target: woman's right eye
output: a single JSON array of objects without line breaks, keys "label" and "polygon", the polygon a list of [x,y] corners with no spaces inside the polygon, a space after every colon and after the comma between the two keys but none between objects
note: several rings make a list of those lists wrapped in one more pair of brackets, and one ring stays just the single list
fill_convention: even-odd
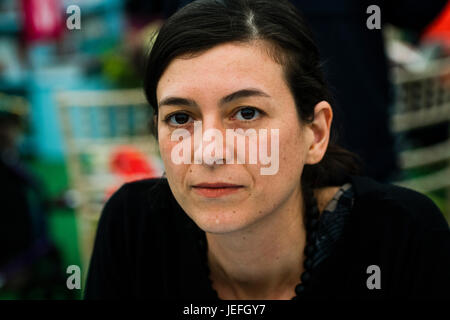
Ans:
[{"label": "woman's right eye", "polygon": [[165,121],[171,125],[176,126],[184,125],[185,124],[192,120],[192,119],[188,114],[184,113],[176,113],[166,117]]}]

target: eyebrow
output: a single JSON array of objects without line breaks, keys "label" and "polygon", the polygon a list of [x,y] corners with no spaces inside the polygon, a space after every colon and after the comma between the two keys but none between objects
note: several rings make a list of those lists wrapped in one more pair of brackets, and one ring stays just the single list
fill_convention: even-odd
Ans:
[{"label": "eyebrow", "polygon": [[[247,97],[263,97],[270,98],[270,95],[258,89],[254,88],[245,88],[247,89],[242,89],[232,93],[222,98],[219,103],[221,106],[234,100]],[[179,106],[183,106],[198,107],[198,105],[194,100],[185,98],[177,97],[167,97],[160,101],[158,105],[159,108],[165,105]]]}]

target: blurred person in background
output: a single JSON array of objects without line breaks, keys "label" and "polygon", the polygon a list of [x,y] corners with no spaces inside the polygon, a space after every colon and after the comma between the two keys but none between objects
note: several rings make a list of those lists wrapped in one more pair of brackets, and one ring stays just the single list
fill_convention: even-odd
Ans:
[{"label": "blurred person in background", "polygon": [[[47,217],[50,207],[50,202],[44,191],[44,187],[41,182],[27,167],[21,158],[18,142],[25,127],[25,116],[3,108],[0,112],[0,260],[0,293],[7,291],[19,299],[38,299],[73,298],[73,293],[65,288],[65,275],[59,250],[55,246],[49,236],[47,226]],[[3,105],[8,99],[3,97]]]},{"label": "blurred person in background", "polygon": [[32,245],[33,226],[26,190],[29,185],[29,177],[22,172],[17,165],[17,161],[18,155],[16,143],[21,127],[21,120],[19,116],[15,114],[4,111],[0,113],[0,167],[2,207],[0,218],[0,242],[2,245],[0,252],[0,268],[20,253],[25,251]]}]

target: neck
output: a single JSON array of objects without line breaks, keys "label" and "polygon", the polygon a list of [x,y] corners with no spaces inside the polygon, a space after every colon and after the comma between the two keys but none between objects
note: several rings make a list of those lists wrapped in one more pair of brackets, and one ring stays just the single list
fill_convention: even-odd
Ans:
[{"label": "neck", "polygon": [[[256,223],[244,229],[225,234],[216,234],[206,233],[208,245],[208,261],[211,271],[210,276],[214,287],[222,299],[252,299],[256,300],[263,299],[290,299],[295,295],[294,288],[300,281],[300,276],[304,269],[303,264],[304,257],[303,253],[306,242],[306,232],[303,223],[303,202],[300,190],[296,190],[282,206]],[[339,187],[330,187],[317,190],[314,193],[318,203],[318,208],[321,213],[328,203],[339,189]]]},{"label": "neck", "polygon": [[303,269],[303,254],[306,238],[303,222],[303,203],[300,190],[296,190],[282,206],[255,223],[243,229],[228,234],[206,234],[208,245],[208,257],[213,285],[221,298],[228,299],[290,299],[295,295],[294,288],[298,282]]}]

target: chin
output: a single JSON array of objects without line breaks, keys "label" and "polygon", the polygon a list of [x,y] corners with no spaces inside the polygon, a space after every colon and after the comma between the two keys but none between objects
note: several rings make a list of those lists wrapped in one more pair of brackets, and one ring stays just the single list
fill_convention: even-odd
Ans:
[{"label": "chin", "polygon": [[217,213],[205,212],[199,213],[201,214],[194,219],[199,228],[206,232],[211,233],[220,234],[238,231],[246,227],[249,224],[243,219],[243,215],[236,210],[229,212],[223,212]]}]

